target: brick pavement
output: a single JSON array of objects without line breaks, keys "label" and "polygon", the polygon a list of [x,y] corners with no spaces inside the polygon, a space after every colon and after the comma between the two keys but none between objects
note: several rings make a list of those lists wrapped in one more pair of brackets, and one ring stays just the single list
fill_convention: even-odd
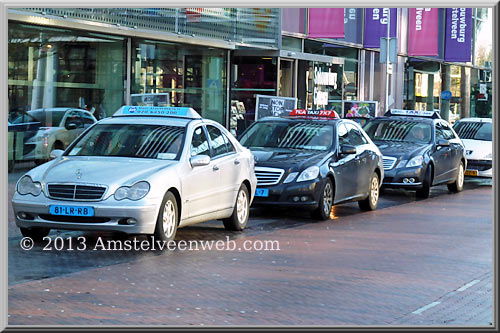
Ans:
[{"label": "brick pavement", "polygon": [[[88,270],[57,277],[9,286],[9,325],[295,325],[457,325],[488,325],[491,320],[491,298],[492,236],[492,188],[480,188],[453,195],[448,195],[330,221],[305,225],[237,239],[238,247],[246,240],[279,240],[281,250],[270,252],[173,251],[123,264]],[[441,300],[440,306],[426,310],[417,317],[410,313],[437,300]],[[462,292],[463,297],[457,298],[452,292],[476,279],[482,281]],[[461,207],[471,207],[465,212]]]}]

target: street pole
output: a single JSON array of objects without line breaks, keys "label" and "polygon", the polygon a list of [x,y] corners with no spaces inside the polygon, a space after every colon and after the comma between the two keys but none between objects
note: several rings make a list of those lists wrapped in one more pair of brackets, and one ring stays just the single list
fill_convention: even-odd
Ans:
[{"label": "street pole", "polygon": [[385,103],[386,113],[389,109],[389,104],[388,106],[389,100],[389,62],[390,56],[389,58],[390,46],[390,24],[391,10],[390,7],[388,11],[387,26],[387,34],[386,55],[386,80],[385,99]]}]

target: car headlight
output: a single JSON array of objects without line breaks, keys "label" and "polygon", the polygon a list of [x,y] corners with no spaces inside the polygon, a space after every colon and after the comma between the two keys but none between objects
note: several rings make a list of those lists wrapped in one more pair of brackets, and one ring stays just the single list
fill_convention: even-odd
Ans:
[{"label": "car headlight", "polygon": [[314,179],[319,176],[319,167],[317,166],[311,166],[303,171],[297,179],[297,182],[306,181]]},{"label": "car headlight", "polygon": [[421,166],[423,162],[423,156],[416,156],[412,158],[407,162],[406,167],[410,167]]},{"label": "car headlight", "polygon": [[116,190],[114,196],[116,200],[124,200],[122,199],[137,200],[142,199],[148,193],[150,189],[150,185],[147,181],[142,181],[130,186],[122,186]]},{"label": "car headlight", "polygon": [[298,173],[299,172],[293,172],[289,174],[285,180],[284,183],[289,183],[293,181],[297,177]]},{"label": "car headlight", "polygon": [[17,184],[17,192],[22,195],[33,194],[31,195],[37,196],[41,193],[41,189],[42,189],[40,182],[33,182],[33,181],[30,176],[25,175],[27,176],[22,177],[18,183]]}]

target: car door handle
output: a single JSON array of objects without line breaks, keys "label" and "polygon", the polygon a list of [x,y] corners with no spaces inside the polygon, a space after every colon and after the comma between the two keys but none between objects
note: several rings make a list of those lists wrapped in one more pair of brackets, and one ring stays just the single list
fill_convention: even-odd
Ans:
[{"label": "car door handle", "polygon": [[240,163],[240,161],[238,160],[234,160],[234,164],[237,165],[241,164]]},{"label": "car door handle", "polygon": [[218,171],[219,169],[220,168],[216,165],[213,166],[213,171]]}]

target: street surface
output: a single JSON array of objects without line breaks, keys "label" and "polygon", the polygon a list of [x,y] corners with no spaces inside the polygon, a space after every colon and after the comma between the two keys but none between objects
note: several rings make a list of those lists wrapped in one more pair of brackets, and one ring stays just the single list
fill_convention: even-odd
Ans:
[{"label": "street surface", "polygon": [[[62,250],[43,251],[45,243],[37,244],[31,251],[23,250],[20,245],[21,235],[15,224],[9,201],[9,287],[8,291],[9,325],[320,325],[388,325],[489,326],[492,322],[493,191],[490,180],[466,178],[465,191],[451,195],[445,186],[432,187],[431,198],[418,201],[413,193],[399,190],[388,190],[382,194],[378,209],[373,212],[361,212],[355,202],[334,207],[331,221],[319,222],[312,221],[306,212],[287,210],[275,211],[252,209],[247,229],[241,233],[225,231],[221,222],[213,221],[177,230],[176,240],[234,240],[239,249],[245,241],[279,241],[279,251],[180,251],[112,251],[92,250],[98,239],[129,239],[116,234],[52,231],[50,239],[87,237],[87,249],[69,251],[67,241]],[[31,165],[21,165],[9,177],[9,199],[13,193],[16,181]]]}]

